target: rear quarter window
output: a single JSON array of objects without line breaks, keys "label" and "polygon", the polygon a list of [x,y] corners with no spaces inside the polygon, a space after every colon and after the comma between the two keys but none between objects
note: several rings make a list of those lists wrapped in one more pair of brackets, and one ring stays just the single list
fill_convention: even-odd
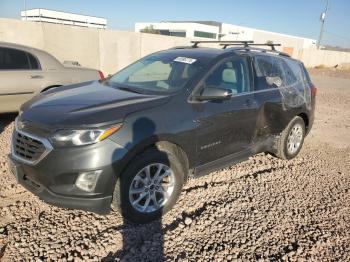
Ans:
[{"label": "rear quarter window", "polygon": [[302,69],[299,63],[288,59],[283,59],[282,61],[282,65],[285,76],[286,85],[289,86],[295,85],[301,82],[303,82],[304,78],[303,74]]},{"label": "rear quarter window", "polygon": [[32,54],[28,53],[27,53],[29,60],[31,68],[31,69],[36,70],[40,69],[41,68],[39,63],[38,59],[33,56]]}]

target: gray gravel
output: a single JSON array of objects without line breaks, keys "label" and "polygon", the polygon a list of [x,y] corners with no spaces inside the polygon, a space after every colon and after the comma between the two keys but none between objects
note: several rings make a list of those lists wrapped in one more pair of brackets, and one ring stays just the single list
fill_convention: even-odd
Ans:
[{"label": "gray gravel", "polygon": [[350,87],[350,80],[315,77],[316,84],[319,88],[317,113],[318,117],[313,131],[307,138],[301,154],[295,160],[283,161],[261,153],[240,164],[188,182],[176,206],[162,220],[141,226],[136,226],[125,223],[117,212],[107,216],[100,216],[85,212],[61,209],[47,205],[18,185],[10,174],[6,162],[6,155],[9,151],[9,141],[13,123],[7,125],[0,135],[0,261],[7,261],[207,261],[242,261],[271,260],[300,261],[308,260],[319,261],[350,261]]}]

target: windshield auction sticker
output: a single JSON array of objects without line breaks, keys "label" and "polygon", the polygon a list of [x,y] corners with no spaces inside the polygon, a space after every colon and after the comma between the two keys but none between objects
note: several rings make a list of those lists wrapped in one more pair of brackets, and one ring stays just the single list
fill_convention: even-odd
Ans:
[{"label": "windshield auction sticker", "polygon": [[185,57],[178,57],[174,59],[174,61],[188,64],[192,64],[198,60],[196,59]]}]

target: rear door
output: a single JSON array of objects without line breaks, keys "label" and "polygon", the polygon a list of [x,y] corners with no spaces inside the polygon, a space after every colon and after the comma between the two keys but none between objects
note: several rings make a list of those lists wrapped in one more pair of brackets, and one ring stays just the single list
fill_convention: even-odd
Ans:
[{"label": "rear door", "polygon": [[30,99],[41,85],[42,80],[42,76],[39,61],[32,54],[16,49],[0,47],[0,112],[6,112],[17,111],[22,103],[23,103]]},{"label": "rear door", "polygon": [[199,125],[197,129],[197,154],[198,158],[197,165],[201,165],[223,157],[249,149],[251,145],[252,138],[255,128],[257,113],[257,105],[252,92],[251,69],[248,57],[235,55],[219,63],[205,79],[202,88],[207,88],[216,87],[220,88],[231,89],[233,94],[230,100],[212,101],[206,101],[198,105],[198,117],[196,121]]},{"label": "rear door", "polygon": [[[254,57],[255,85],[255,98],[259,107],[257,126],[257,139],[265,138],[273,134],[279,134],[288,124],[293,117],[298,114],[300,106],[299,103],[298,88],[297,78],[291,73],[289,67],[287,70],[285,59],[275,55],[269,55],[259,54]],[[281,81],[280,86],[268,84],[266,77],[279,77]]]}]

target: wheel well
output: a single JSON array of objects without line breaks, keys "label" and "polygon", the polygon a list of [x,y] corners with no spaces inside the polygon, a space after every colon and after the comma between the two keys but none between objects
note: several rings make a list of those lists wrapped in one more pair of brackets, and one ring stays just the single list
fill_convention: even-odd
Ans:
[{"label": "wheel well", "polygon": [[53,86],[49,86],[45,88],[41,91],[41,93],[46,91],[52,88],[56,87],[60,87],[62,85],[51,85]]},{"label": "wheel well", "polygon": [[168,141],[155,141],[141,148],[135,149],[138,151],[133,151],[135,152],[129,154],[122,162],[120,166],[118,167],[118,171],[117,175],[119,176],[123,173],[125,169],[133,160],[137,155],[141,154],[147,150],[154,148],[158,150],[166,151],[174,153],[179,159],[179,160],[182,164],[183,170],[185,176],[184,180],[186,184],[189,174],[189,161],[187,155],[183,149],[178,145]]},{"label": "wheel well", "polygon": [[178,145],[168,141],[158,141],[160,142],[156,142],[153,146],[155,146],[157,149],[162,150],[173,152],[179,159],[180,162],[182,163],[183,171],[185,175],[184,181],[186,182],[188,178],[189,168],[189,161],[187,155],[183,149]]},{"label": "wheel well", "polygon": [[308,130],[309,124],[309,119],[307,115],[308,114],[302,113],[297,116],[301,117],[304,121],[306,130]]}]

